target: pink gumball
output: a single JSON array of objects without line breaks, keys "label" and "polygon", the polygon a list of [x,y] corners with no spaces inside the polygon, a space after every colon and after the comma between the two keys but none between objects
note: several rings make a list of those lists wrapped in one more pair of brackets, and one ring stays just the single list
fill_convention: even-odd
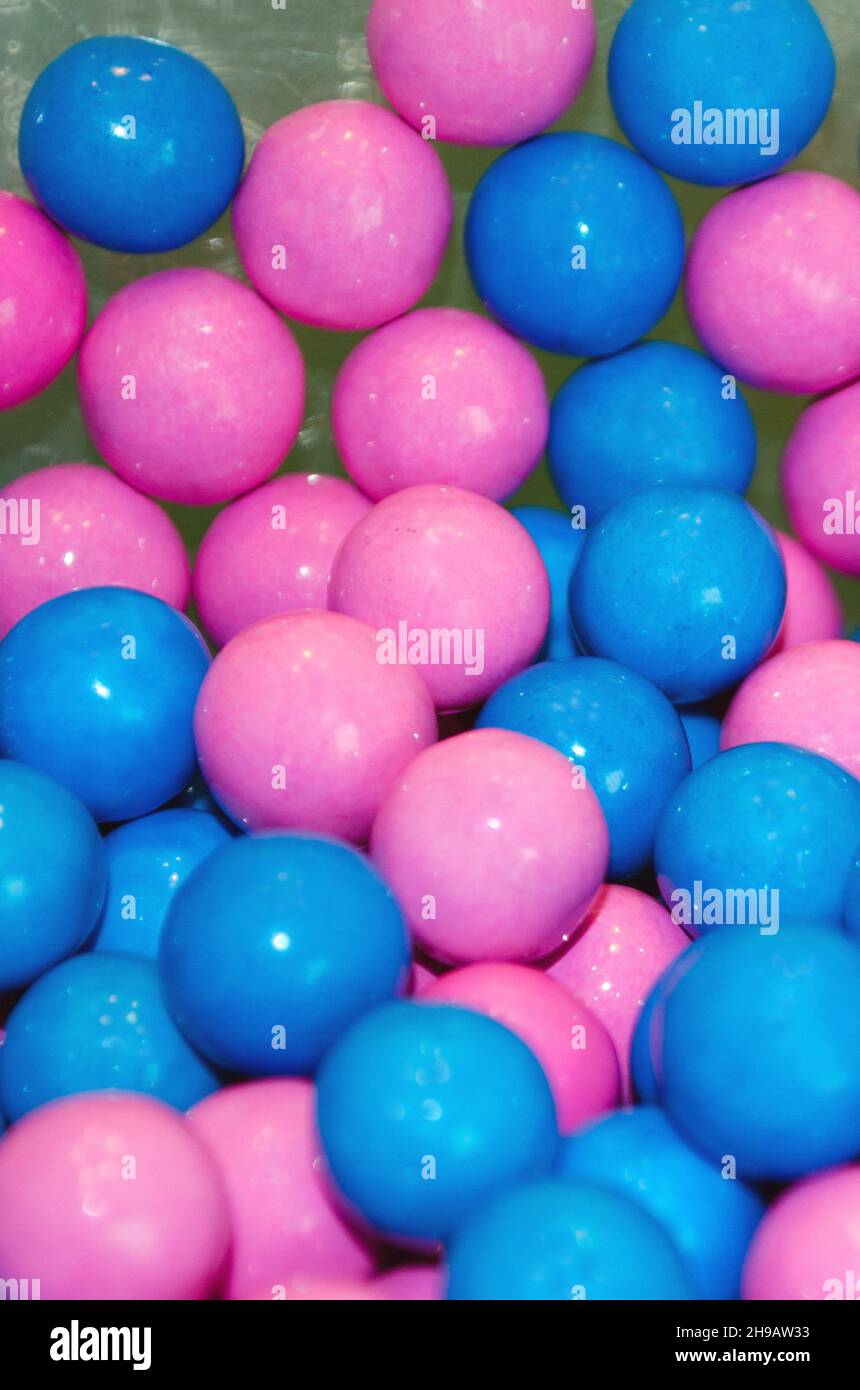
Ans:
[{"label": "pink gumball", "polygon": [[367,625],[334,612],[304,611],[267,618],[238,634],[217,655],[203,683],[195,711],[195,734],[202,775],[220,804],[247,830],[299,829],[328,833],[364,844],[381,800],[414,755],[436,739],[436,724],[431,700],[421,677],[411,668],[380,664],[375,634]]},{"label": "pink gumball", "polygon": [[669,963],[689,945],[689,939],[660,903],[637,890],[620,884],[604,886],[571,942],[547,968],[547,975],[585,1003],[606,1029],[615,1046],[621,1069],[623,1099],[631,1100],[630,1047],[635,1026],[648,994]]},{"label": "pink gumball", "polygon": [[8,191],[0,190],[0,412],[30,399],[46,388],[66,365],[77,348],[85,328],[87,312],[87,291],[83,266],[71,242],[33,205]]},{"label": "pink gumball", "polygon": [[439,268],[452,225],[453,201],[444,169],[433,147],[390,112],[368,101],[337,100],[304,107],[274,123],[260,139],[233,205],[233,228],[240,257],[250,281],[273,306],[294,319],[328,329],[358,330],[375,327],[409,310],[427,291]]},{"label": "pink gumball", "polygon": [[376,1293],[387,1300],[396,1301],[439,1301],[444,1300],[447,1276],[444,1266],[435,1264],[409,1265],[392,1270],[373,1281],[373,1287]]},{"label": "pink gumball", "polygon": [[293,445],[301,425],[304,406],[304,364],[291,331],[250,289],[228,276],[203,268],[176,268],[149,275],[123,287],[109,300],[83,340],[78,367],[80,400],[85,421],[97,449],[119,475],[142,492],[170,501],[203,506],[230,499],[264,481],[275,471]]},{"label": "pink gumball", "polygon": [[782,651],[809,641],[833,639],[841,636],[843,629],[843,617],[838,595],[826,572],[811,554],[795,539],[781,532],[774,532],[786,570],[786,606],[781,627],[769,655]]},{"label": "pink gumball", "polygon": [[469,145],[507,145],[521,142],[552,124],[574,102],[590,70],[595,50],[595,22],[590,0],[583,7],[568,0],[493,0],[492,5],[465,4],[463,0],[374,0],[368,22],[367,39],[372,66],[387,98],[404,119],[434,138]]},{"label": "pink gumball", "polygon": [[747,1300],[805,1301],[860,1300],[860,1165],[832,1168],[795,1184],[782,1193],[766,1213],[753,1238],[746,1260],[742,1280],[742,1297]]},{"label": "pink gumball", "polygon": [[850,381],[860,373],[860,195],[848,184],[820,172],[794,171],[772,177],[727,195],[704,217],[691,243],[686,276],[687,301],[694,329],[712,356],[745,382],[765,390],[796,393],[821,392]]},{"label": "pink gumball", "polygon": [[223,509],[205,534],[194,567],[194,598],[205,628],[219,647],[257,620],[285,611],[326,607],[330,572],[334,557],[344,537],[370,508],[370,502],[355,488],[338,478],[317,474],[282,475]]},{"label": "pink gumball", "polygon": [[455,962],[534,959],[553,951],[586,912],[603,878],[608,856],[608,835],[602,811],[592,790],[572,776],[569,760],[548,745],[513,731],[482,729],[451,738],[418,755],[397,780],[380,807],[371,837],[371,854],[398,899],[415,938],[432,957]]},{"label": "pink gumball", "polygon": [[378,1290],[374,1283],[333,1277],[327,1279],[312,1277],[298,1278],[287,1282],[279,1281],[270,1289],[263,1289],[254,1294],[245,1295],[246,1299],[260,1301],[381,1301],[387,1296]]},{"label": "pink gumball", "polygon": [[364,339],[347,358],[337,378],[332,399],[332,429],[343,463],[356,484],[375,501],[406,487],[421,484],[453,484],[501,501],[515,491],[539,463],[549,431],[549,405],[541,371],[527,349],[503,330],[478,314],[451,308],[418,309]]},{"label": "pink gumball", "polygon": [[791,523],[804,544],[824,563],[853,575],[860,575],[860,382],[808,406],[802,413],[789,440],[782,462],[782,488]]},{"label": "pink gumball", "polygon": [[860,642],[834,640],[806,643],[769,658],[743,681],[736,693],[721,725],[721,749],[748,743],[774,741],[793,745],[826,756],[860,779]]},{"label": "pink gumball", "polygon": [[15,1124],[0,1142],[0,1275],[5,1278],[40,1278],[42,1299],[195,1300],[211,1294],[223,1271],[230,1239],[227,1204],[214,1163],[180,1114],[162,1103],[140,1095],[104,1092],[74,1096],[37,1108]]},{"label": "pink gumball", "polygon": [[368,622],[379,635],[381,661],[418,666],[440,710],[455,710],[479,704],[506,679],[529,664],[543,641],[549,619],[549,587],[546,570],[531,537],[508,511],[476,493],[445,486],[410,487],[379,502],[346,538],[335,559],[329,593],[330,607]]},{"label": "pink gumball", "polygon": [[65,463],[26,474],[10,482],[0,492],[0,503],[17,518],[17,526],[0,532],[0,636],[36,606],[60,594],[81,588],[105,585],[132,588],[155,595],[180,610],[187,606],[190,585],[189,562],[180,534],[164,510],[105,469],[82,463]]}]

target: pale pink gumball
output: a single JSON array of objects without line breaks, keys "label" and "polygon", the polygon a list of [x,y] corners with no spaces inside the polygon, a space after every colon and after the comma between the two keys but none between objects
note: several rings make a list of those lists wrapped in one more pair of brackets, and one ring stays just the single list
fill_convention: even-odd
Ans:
[{"label": "pale pink gumball", "polygon": [[592,3],[573,4],[571,0],[494,0],[491,5],[465,3],[461,0],[374,0],[368,21],[367,38],[371,62],[384,94],[403,118],[432,137],[461,144],[498,146],[519,143],[543,130],[561,116],[578,96],[593,62],[596,38]]},{"label": "pale pink gumball", "polygon": [[600,805],[591,789],[572,776],[569,760],[548,745],[510,730],[481,729],[452,738],[420,753],[396,781],[378,811],[371,839],[371,855],[396,895],[415,939],[432,957],[453,962],[534,960],[556,948],[587,910],[602,881],[608,858],[608,833]]},{"label": "pale pink gumball", "polygon": [[860,1300],[860,1164],[822,1171],[787,1188],[768,1209],[754,1236],[746,1258],[742,1279],[742,1298],[746,1300],[807,1301]]},{"label": "pale pink gumball", "polygon": [[422,484],[452,484],[500,501],[514,492],[539,463],[549,432],[549,404],[541,370],[526,348],[497,325],[476,314],[451,307],[416,310],[364,339],[347,358],[335,382],[332,400],[332,422],[335,441],[348,473],[367,495],[376,501],[404,487]]},{"label": "pale pink gumball", "polygon": [[796,393],[820,392],[848,382],[860,374],[860,194],[848,184],[824,173],[792,170],[728,194],[705,216],[694,235],[686,267],[686,296],[693,327],[710,354],[730,372],[759,389]]},{"label": "pale pink gumball", "polygon": [[380,659],[413,665],[420,669],[437,707],[445,712],[477,705],[508,678],[528,665],[541,646],[549,619],[549,584],[542,558],[524,527],[505,509],[486,498],[460,488],[430,485],[407,488],[380,501],[346,538],[335,558],[329,592],[330,607],[366,621],[381,635]]},{"label": "pale pink gumball", "polygon": [[666,967],[690,944],[687,936],[658,901],[631,887],[611,884],[603,887],[568,947],[547,966],[547,975],[585,1003],[605,1027],[615,1046],[620,1065],[623,1100],[631,1099],[630,1046],[638,1017],[650,991]]},{"label": "pale pink gumball", "polygon": [[841,636],[843,629],[843,615],[837,593],[827,574],[815,558],[795,539],[781,532],[774,532],[786,570],[786,605],[782,624],[769,654],[774,654],[809,641],[833,639]]},{"label": "pale pink gumball", "polygon": [[211,1294],[223,1272],[230,1236],[228,1208],[215,1165],[180,1113],[157,1100],[121,1092],[100,1092],[69,1097],[38,1108],[20,1119],[0,1141],[0,1270],[4,1278],[39,1278],[41,1299],[196,1300]]},{"label": "pale pink gumball", "polygon": [[743,744],[758,742],[782,742],[823,755],[860,779],[860,643],[844,640],[809,642],[769,658],[749,675],[739,687],[722,722],[720,744],[723,750]]},{"label": "pale pink gumball", "polygon": [[439,973],[426,964],[418,960],[413,960],[411,969],[408,993],[413,996],[421,995],[438,980]]},{"label": "pale pink gumball", "polygon": [[377,1294],[389,1301],[440,1301],[444,1299],[447,1280],[447,1273],[443,1265],[427,1264],[425,1265],[406,1265],[390,1271],[374,1280],[372,1285]]},{"label": "pale pink gumball", "polygon": [[791,434],[782,462],[782,488],[788,514],[799,537],[818,559],[838,570],[860,576],[860,382],[806,407]]},{"label": "pale pink gumball", "polygon": [[179,532],[167,514],[156,504],[103,468],[83,463],[58,464],[18,477],[0,490],[0,505],[13,506],[18,520],[17,533],[7,526],[0,536],[0,636],[36,606],[60,594],[84,587],[121,586],[153,594],[182,611],[189,601],[190,564]]},{"label": "pale pink gumball", "polygon": [[110,298],[85,337],[79,354],[78,375],[81,407],[88,430],[99,452],[121,477],[141,491],[169,501],[202,506],[228,500],[260,484],[275,471],[295,442],[303,417],[305,380],[303,358],[289,329],[246,285],[214,270],[186,267],[161,271],[128,284]]},{"label": "pale pink gumball", "polygon": [[83,266],[71,242],[33,205],[9,191],[0,190],[0,412],[34,397],[49,385],[73,356],[84,331],[87,314],[87,289]]},{"label": "pale pink gumball", "polygon": [[356,488],[338,478],[319,474],[292,474],[280,476],[222,509],[207,531],[198,550],[193,578],[194,598],[204,626],[219,647],[252,623],[276,613],[308,608],[326,608],[330,570],[338,548],[349,531],[369,511],[371,504]]},{"label": "pale pink gumball", "polygon": [[248,830],[297,829],[333,834],[360,844],[365,843],[381,800],[415,754],[436,739],[436,725],[432,702],[421,677],[412,668],[380,664],[376,634],[367,625],[340,614],[307,610],[265,619],[237,635],[218,653],[202,685],[193,720],[200,766],[207,785],[227,812]]},{"label": "pale pink gumball", "polygon": [[255,150],[233,205],[233,230],[244,269],[257,290],[280,311],[297,320],[328,329],[356,330],[373,328],[407,311],[424,295],[438,272],[452,225],[453,201],[445,170],[433,147],[397,117],[377,104],[361,100],[335,100],[303,107],[278,121],[265,132]]}]

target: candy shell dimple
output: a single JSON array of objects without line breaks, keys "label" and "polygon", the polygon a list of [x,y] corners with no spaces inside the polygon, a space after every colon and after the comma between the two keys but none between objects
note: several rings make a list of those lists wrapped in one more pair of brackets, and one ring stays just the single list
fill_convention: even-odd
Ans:
[{"label": "candy shell dimple", "polygon": [[790,1301],[853,1300],[860,1298],[860,1165],[827,1169],[784,1190],[765,1214],[752,1242],[743,1271],[742,1298],[750,1301],[769,1300]]},{"label": "candy shell dimple", "polygon": [[[788,442],[782,464],[782,490],[792,525],[805,546],[822,562],[846,573],[860,576],[860,466],[857,461],[860,450],[860,382],[811,404],[802,413]],[[839,636],[839,626],[836,631],[808,633],[808,638]],[[832,613],[832,600],[825,611]]]}]

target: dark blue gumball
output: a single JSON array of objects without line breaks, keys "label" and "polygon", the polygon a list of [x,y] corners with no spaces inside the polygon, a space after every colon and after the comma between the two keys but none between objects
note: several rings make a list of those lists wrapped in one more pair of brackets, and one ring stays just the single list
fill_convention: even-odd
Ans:
[{"label": "dark blue gumball", "polygon": [[573,656],[575,652],[569,617],[567,597],[570,577],[584,542],[584,529],[573,526],[571,518],[554,509],[540,506],[520,506],[511,509],[512,515],[525,527],[540,552],[550,582],[551,609],[548,633],[537,659],[551,660]]},{"label": "dark blue gumball", "polygon": [[677,711],[682,723],[689,744],[692,766],[694,770],[713,757],[719,752],[721,722],[718,716],[710,711],[707,706],[680,706]]}]

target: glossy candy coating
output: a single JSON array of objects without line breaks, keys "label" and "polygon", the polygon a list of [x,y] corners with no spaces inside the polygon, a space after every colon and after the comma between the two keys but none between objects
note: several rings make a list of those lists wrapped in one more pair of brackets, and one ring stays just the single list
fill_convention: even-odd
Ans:
[{"label": "glossy candy coating", "polygon": [[860,848],[858,851],[848,875],[844,907],[844,914],[845,924],[849,933],[860,943]]},{"label": "glossy candy coating", "polygon": [[745,1300],[805,1301],[810,1300],[857,1300],[860,1291],[860,1168],[857,1164],[821,1172],[785,1190],[769,1209],[757,1231],[744,1266],[742,1295]]},{"label": "glossy candy coating", "polygon": [[[860,577],[860,471],[857,461],[860,444],[860,387],[859,383],[812,403],[803,411],[790,437],[782,462],[782,491],[791,522],[801,540],[820,561],[846,573]],[[838,632],[816,634],[816,636],[838,636]]]},{"label": "glossy candy coating", "polygon": [[685,732],[690,750],[693,771],[719,752],[720,742],[720,717],[707,705],[689,705],[678,707],[678,714]]},{"label": "glossy candy coating", "polygon": [[574,656],[575,652],[567,599],[570,577],[584,542],[584,529],[574,527],[568,517],[554,508],[540,506],[524,505],[510,509],[511,513],[527,531],[537,547],[547,572],[550,586],[550,623],[544,643],[537,655],[538,660],[552,660]]}]

